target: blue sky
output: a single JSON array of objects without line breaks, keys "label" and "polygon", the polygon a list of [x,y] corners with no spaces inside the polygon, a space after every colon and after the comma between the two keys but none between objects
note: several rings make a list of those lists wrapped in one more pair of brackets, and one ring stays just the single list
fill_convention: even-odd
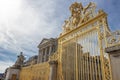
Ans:
[{"label": "blue sky", "polygon": [[18,54],[22,51],[26,57],[27,58],[33,55],[37,55],[38,53],[37,45],[39,44],[42,38],[58,37],[60,33],[62,30],[62,26],[64,22],[64,20],[68,18],[70,15],[69,7],[73,2],[78,1],[76,2],[81,2],[85,5],[89,3],[90,2],[95,2],[97,5],[97,9],[103,9],[108,15],[108,21],[110,29],[113,31],[120,29],[120,22],[119,24],[120,16],[120,1],[118,0],[117,1],[113,0],[0,0],[0,73],[3,72],[8,67],[14,64]]}]

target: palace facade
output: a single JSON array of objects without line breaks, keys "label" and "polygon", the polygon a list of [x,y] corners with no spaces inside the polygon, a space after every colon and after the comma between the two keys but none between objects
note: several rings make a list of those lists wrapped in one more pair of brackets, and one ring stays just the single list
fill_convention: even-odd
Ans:
[{"label": "palace facade", "polygon": [[50,56],[54,53],[56,52],[58,43],[57,40],[57,38],[52,38],[48,39],[43,39],[39,45],[38,46],[39,50],[38,59],[38,63],[47,62],[49,60],[49,56]]}]

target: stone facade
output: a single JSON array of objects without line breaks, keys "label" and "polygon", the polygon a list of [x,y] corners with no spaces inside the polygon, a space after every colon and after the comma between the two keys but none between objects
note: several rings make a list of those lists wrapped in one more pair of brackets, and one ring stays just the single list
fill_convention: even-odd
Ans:
[{"label": "stone facade", "polygon": [[39,49],[38,60],[37,62],[40,63],[48,61],[50,54],[51,56],[54,52],[55,54],[55,52],[57,49],[57,43],[58,45],[57,40],[56,38],[45,39],[45,37],[38,46]]},{"label": "stone facade", "polygon": [[6,80],[19,80],[19,77],[20,69],[10,68],[8,68],[7,73],[5,79]]},{"label": "stone facade", "polygon": [[117,46],[113,46],[106,48],[106,52],[109,53],[110,57],[111,64],[112,72],[113,76],[112,74],[113,80],[120,80],[120,75],[119,77],[120,73],[119,75],[120,71],[120,68],[119,70],[120,66],[120,45],[115,45]]}]

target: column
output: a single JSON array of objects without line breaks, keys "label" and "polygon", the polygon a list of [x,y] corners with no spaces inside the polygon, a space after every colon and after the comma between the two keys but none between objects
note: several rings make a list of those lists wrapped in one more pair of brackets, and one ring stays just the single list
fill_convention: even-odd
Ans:
[{"label": "column", "polygon": [[50,44],[49,51],[49,56],[51,54],[52,50],[52,46]]},{"label": "column", "polygon": [[41,54],[40,61],[41,63],[44,62],[43,59],[44,58],[43,53],[43,49],[41,50]]},{"label": "column", "polygon": [[44,62],[46,62],[47,58],[47,48],[45,48],[45,54],[44,59],[45,57]]},{"label": "column", "polygon": [[119,77],[120,73],[120,45],[116,45],[116,46],[109,47],[104,50],[109,54],[110,58],[111,67],[112,71],[111,70],[112,74],[112,78],[114,78],[111,80],[120,80],[120,75]]},{"label": "column", "polygon": [[49,51],[49,47],[50,46],[46,47],[46,61],[48,61]]},{"label": "column", "polygon": [[44,62],[42,61],[43,55],[43,49],[41,49],[40,61],[40,63]]},{"label": "column", "polygon": [[57,80],[57,63],[58,65],[57,61],[51,61],[49,62],[50,66],[50,75],[49,80]]},{"label": "column", "polygon": [[37,63],[40,63],[40,59],[41,51],[39,48],[38,60],[37,58]]}]

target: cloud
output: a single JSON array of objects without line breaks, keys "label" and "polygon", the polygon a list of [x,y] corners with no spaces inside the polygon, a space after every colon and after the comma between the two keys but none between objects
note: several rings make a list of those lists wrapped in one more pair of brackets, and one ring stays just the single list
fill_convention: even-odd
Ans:
[{"label": "cloud", "polygon": [[5,62],[6,61],[0,61],[0,65],[3,65],[1,66],[0,67],[0,73],[5,72],[6,67],[11,67],[9,66],[14,64],[14,63],[9,61]]},{"label": "cloud", "polygon": [[[37,46],[40,42],[43,37],[50,37],[53,35],[54,31],[55,30],[57,25],[57,21],[53,19],[55,13],[54,12],[54,7],[55,1],[49,1],[46,3],[47,2],[43,0],[39,1],[36,2],[31,0],[32,1],[24,0],[11,0],[13,1],[5,0],[1,0],[0,3],[0,54],[1,52],[0,57],[9,58],[6,56],[10,56],[12,55],[14,57],[11,57],[12,61],[16,61],[15,60],[16,55],[18,55],[20,51],[23,51],[25,56],[31,57],[30,56],[38,54]],[[3,64],[4,62],[1,64],[0,65],[2,66],[6,66],[6,67],[11,64]]]}]

